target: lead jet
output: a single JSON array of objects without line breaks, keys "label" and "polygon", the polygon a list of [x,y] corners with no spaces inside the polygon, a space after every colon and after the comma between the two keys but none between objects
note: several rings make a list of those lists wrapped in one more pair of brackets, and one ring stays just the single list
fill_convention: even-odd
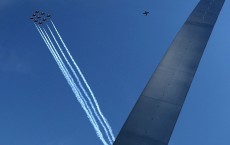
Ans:
[{"label": "lead jet", "polygon": [[143,14],[146,16],[149,14],[148,10],[147,12],[146,10]]}]

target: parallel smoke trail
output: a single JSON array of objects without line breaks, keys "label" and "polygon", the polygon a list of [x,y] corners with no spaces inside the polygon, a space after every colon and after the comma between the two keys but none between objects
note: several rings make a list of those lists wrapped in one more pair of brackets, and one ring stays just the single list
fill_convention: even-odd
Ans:
[{"label": "parallel smoke trail", "polygon": [[64,42],[57,29],[52,21],[51,22],[52,24],[62,43],[68,54],[75,66],[83,80],[93,99],[95,104],[96,104],[97,109],[104,122],[105,123],[107,128],[108,128],[113,141],[115,140],[115,138],[111,128],[107,120],[102,113],[99,106],[97,101],[91,89],[83,75],[80,69],[73,58]]},{"label": "parallel smoke trail", "polygon": [[[50,38],[49,37],[49,36],[45,29],[43,27],[43,30],[52,46],[52,47],[57,55],[58,55],[58,57],[65,69],[67,71],[69,75],[72,79],[72,81],[76,87],[76,89],[78,92],[81,98],[84,102],[86,104],[87,110],[89,110],[91,116],[96,126],[98,127],[97,123],[90,108],[87,103],[87,102],[82,95],[81,91],[79,90],[74,81],[68,70],[65,65],[62,59],[57,51]],[[61,53],[63,53],[61,47],[60,49]],[[59,46],[58,42],[55,41],[58,46]],[[65,58],[66,60],[66,57]]]},{"label": "parallel smoke trail", "polygon": [[[72,78],[69,74],[69,73],[62,60],[58,53],[55,49],[53,43],[52,45],[52,41],[50,44],[50,40],[49,42],[47,38],[44,33],[44,31],[43,33],[40,27],[39,29],[40,31],[38,32],[41,32],[41,36],[42,36],[47,46],[57,62],[61,70],[64,74],[65,77],[67,77],[65,78],[71,82],[71,84],[69,85],[74,86],[72,83],[73,83],[73,79],[70,78]],[[73,88],[77,90],[77,92],[78,92],[79,92],[77,88],[78,87]],[[78,94],[76,95],[80,97],[78,93],[76,93]],[[82,103],[82,98],[81,100],[81,105]],[[85,107],[85,104],[84,105]]]},{"label": "parallel smoke trail", "polygon": [[69,73],[61,59],[58,53],[55,53],[55,48],[52,48],[51,44],[50,43],[47,39],[41,28],[39,27],[35,24],[36,27],[39,33],[43,39],[50,51],[58,65],[66,79],[68,83],[71,87],[74,93],[77,98],[77,99],[81,105],[84,111],[86,112],[87,116],[89,119],[95,130],[98,137],[100,138],[104,145],[108,145],[106,141],[104,140],[103,136],[98,127],[98,126],[95,125],[94,122],[91,117],[87,109],[86,108],[84,103],[80,97],[78,92],[76,88],[76,84],[73,82],[73,78],[72,77]]},{"label": "parallel smoke trail", "polygon": [[[76,86],[77,85],[71,83],[74,83],[72,77],[67,75],[69,75],[69,73],[64,64],[64,63],[59,61],[58,58],[60,58],[61,59],[58,53],[57,56],[54,51],[53,51],[51,46],[46,37],[44,36],[46,40],[48,44],[52,54],[53,54],[56,59],[58,64],[62,65],[61,68],[61,69],[65,74],[66,80],[67,78],[70,84],[71,82],[70,86],[71,84],[71,87],[73,90],[75,94],[79,101],[79,97],[78,99],[79,95],[77,91],[76,93]],[[97,125],[95,129],[95,126],[94,127],[98,136],[102,141],[105,144],[103,145],[108,145],[105,141],[103,137],[103,136],[98,128],[98,127]],[[90,120],[90,121],[92,124],[93,125],[96,125],[92,123],[92,120],[93,119],[88,116],[90,116],[87,109],[85,108],[82,108],[86,111],[87,115]],[[81,99],[80,104],[84,107],[84,104],[81,103],[83,103]],[[40,29],[43,34],[44,35],[44,34],[41,29]],[[76,85],[74,86],[72,85]],[[65,72],[66,71],[68,72]]]},{"label": "parallel smoke trail", "polygon": [[88,94],[82,85],[81,81],[80,80],[72,66],[69,62],[64,53],[57,40],[49,26],[47,25],[48,28],[52,36],[58,47],[66,62],[70,68],[72,72],[77,80],[78,83],[80,87],[83,91],[85,95],[89,101],[90,104],[96,116],[103,128],[107,136],[110,143],[111,144],[114,142],[111,139],[109,133],[108,135],[108,131],[101,119],[96,110],[93,103],[92,102],[89,96],[88,95]]},{"label": "parallel smoke trail", "polygon": [[[79,94],[79,89],[77,88],[75,83],[74,82],[72,77],[65,66],[65,65],[62,60],[60,56],[56,50],[53,44],[52,43],[52,42],[49,37],[47,33],[45,32],[46,34],[45,39],[46,37],[46,39],[48,42],[48,43],[51,48],[52,51],[52,47],[51,46],[52,44],[54,50],[54,54],[57,54],[55,55],[59,58],[58,59],[63,67],[63,69],[66,73],[68,78],[71,80],[72,84],[71,88],[72,87],[74,87],[76,89],[74,93],[75,93],[76,96],[80,97],[81,101],[80,103],[82,106],[82,98],[83,100],[83,102],[86,103],[86,100],[85,99],[80,96],[79,96],[78,92]],[[94,124],[97,128],[98,130],[98,126],[96,122],[94,116],[93,118],[92,113],[90,109],[89,112],[91,115],[88,116],[90,116],[89,120],[90,118],[94,123],[91,122],[93,126]],[[84,106],[86,105],[87,110],[88,112],[88,108],[89,108],[87,104],[83,104]],[[50,41],[50,42],[49,44],[49,41],[47,40],[46,35],[47,36]],[[77,93],[76,95],[76,91],[77,89]],[[99,129],[100,135],[101,133]],[[51,44],[50,46],[50,44],[51,43]]]},{"label": "parallel smoke trail", "polygon": [[86,107],[90,114],[91,118],[93,122],[92,125],[96,125],[94,127],[96,126],[97,130],[95,131],[100,131],[98,132],[102,135],[100,136],[103,136],[98,126],[97,121],[96,121],[90,108],[87,103],[87,102],[83,96],[82,95],[80,91],[76,85],[72,77],[68,71],[65,65],[60,56],[55,48],[55,47],[52,42],[50,38],[49,37],[49,36],[44,28],[43,29],[43,30],[45,33],[55,52],[58,56],[58,57],[61,61],[61,62],[64,66],[65,70],[69,73],[68,74],[71,78],[72,82],[73,82],[75,87],[84,103],[85,103]]}]

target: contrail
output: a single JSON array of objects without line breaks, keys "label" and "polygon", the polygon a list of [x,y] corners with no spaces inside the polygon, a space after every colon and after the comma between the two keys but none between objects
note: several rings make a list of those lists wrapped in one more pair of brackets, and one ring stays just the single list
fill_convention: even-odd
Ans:
[{"label": "contrail", "polygon": [[113,141],[115,140],[115,138],[111,128],[107,120],[104,116],[100,109],[100,108],[96,99],[91,89],[83,75],[80,69],[73,58],[64,42],[57,29],[51,19],[50,23],[51,22],[53,26],[61,41],[69,56],[75,66],[83,80],[93,99],[95,104],[96,104],[96,107],[100,115],[109,131]]},{"label": "contrail", "polygon": [[[55,55],[57,59],[61,64],[62,68],[63,68],[62,71],[66,73],[67,78],[71,79],[71,84],[69,85],[75,86],[73,87],[77,90],[77,94],[75,93],[76,91],[74,92],[76,96],[77,96],[81,97],[80,98],[82,102],[82,99],[85,104],[83,105],[86,105],[86,108],[89,109],[89,113],[91,114],[90,116],[90,120],[91,118],[98,129],[98,126],[96,122],[94,117],[92,116],[92,112],[89,108],[87,104],[85,99],[80,96],[79,95],[80,94],[81,96],[81,94],[78,88],[77,88],[75,83],[74,82],[72,77],[65,66],[65,65],[62,60],[60,56],[56,50],[52,42],[46,32],[45,31],[46,35],[43,33],[41,29],[40,29],[44,36],[49,46],[50,47],[52,52],[53,52],[55,53],[51,53]],[[80,102],[81,104],[83,103],[81,102]],[[48,38],[49,40],[46,39]],[[51,48],[53,47],[53,49]],[[51,46],[52,44],[52,47]]]},{"label": "contrail", "polygon": [[98,137],[100,138],[104,145],[108,145],[106,141],[105,141],[103,136],[101,132],[98,127],[99,126],[95,124],[95,119],[93,119],[86,107],[85,105],[87,105],[82,99],[79,95],[79,90],[77,90],[76,84],[74,82],[72,77],[69,73],[65,65],[60,57],[60,56],[56,50],[53,44],[52,45],[52,41],[48,41],[50,40],[48,35],[44,34],[41,28],[35,24],[36,27],[41,36],[49,49],[54,58],[62,72],[66,79],[68,83],[71,87],[77,99],[81,105],[84,111],[86,112],[87,116],[89,119],[95,130]]},{"label": "contrail", "polygon": [[90,104],[96,116],[103,128],[107,136],[110,143],[111,144],[114,142],[111,139],[109,134],[108,133],[107,129],[102,121],[95,108],[94,105],[91,100],[89,96],[88,95],[88,94],[82,85],[80,80],[72,66],[69,62],[64,53],[57,40],[49,26],[47,25],[48,28],[52,36],[58,47],[66,62],[70,68],[72,72],[77,80],[78,83],[80,87],[83,91],[85,95],[89,101]]},{"label": "contrail", "polygon": [[[68,72],[69,76],[71,76],[72,79],[72,77],[69,72],[64,63],[62,59],[58,53],[50,38],[49,37],[49,36],[45,29],[43,27],[43,30],[45,34],[48,39],[48,40],[52,46],[52,47],[57,55],[60,61],[64,67],[67,72]],[[94,121],[97,126],[98,126],[96,121],[89,106],[88,107],[87,102],[82,95],[81,92],[76,85],[73,79],[72,80],[73,82],[76,87],[77,90],[80,95],[81,99],[83,100],[86,105],[86,106],[90,113],[92,118],[93,118]],[[60,49],[62,53],[63,53],[61,49]],[[59,46],[58,42],[57,45]],[[66,57],[65,58],[66,60]]]},{"label": "contrail", "polygon": [[[48,40],[47,38],[45,34],[43,33],[45,32],[42,32],[41,28],[39,28],[42,35],[40,36],[43,36],[44,40],[47,45],[47,46],[50,50],[52,54],[56,59],[54,60],[57,60],[57,63],[60,64],[61,67],[60,68],[64,74],[67,78],[65,79],[71,79],[71,83],[72,82],[70,85],[72,84],[72,86],[77,86],[75,84],[73,81],[73,80],[67,69],[60,56],[56,50],[54,46],[51,41],[48,41],[50,40],[48,36]],[[77,91],[78,92],[77,95],[78,96],[80,97],[79,94],[81,95],[81,94],[78,88],[76,87],[75,88]],[[83,99],[84,102],[87,102],[84,99],[84,98],[80,98],[81,100]],[[87,104],[86,103],[86,107],[89,108]],[[92,113],[91,110],[88,111],[91,112],[90,114],[92,114]],[[96,119],[92,118],[94,121],[95,123],[95,120]],[[96,122],[95,124],[97,125]],[[74,85],[73,84],[73,83],[74,83]]]},{"label": "contrail", "polygon": [[[41,32],[46,40],[46,41],[51,52],[55,58],[55,59],[59,65],[61,70],[63,71],[64,75],[66,78],[71,87],[79,101],[83,108],[87,114],[87,116],[90,120],[90,121],[94,127],[98,136],[102,141],[104,145],[108,145],[105,141],[102,134],[101,135],[100,129],[99,131],[97,124],[96,127],[94,123],[93,125],[93,121],[89,114],[88,110],[85,107],[85,106],[82,101],[80,97],[79,99],[79,95],[77,91],[76,92],[76,87],[73,86],[76,84],[73,84],[73,80],[71,76],[68,76],[69,73],[68,70],[67,71],[62,61],[62,65],[61,62],[59,60],[60,57],[59,54],[55,54],[55,52],[53,51],[51,46],[45,35],[42,31],[40,28],[40,30]],[[51,43],[52,45],[52,42]]]},{"label": "contrail", "polygon": [[[79,92],[81,99],[83,99],[83,100],[86,105],[86,106],[90,113],[92,118],[93,118],[94,122],[97,126],[98,127],[97,123],[94,117],[90,108],[87,104],[87,102],[82,95],[80,89],[79,91],[78,87],[76,87],[78,92]],[[55,48],[55,47],[52,42],[50,38],[49,37],[49,36],[44,28],[43,29],[43,30],[45,33],[49,41],[54,49],[56,53],[56,55],[57,53],[61,61],[65,68],[66,71],[67,69],[64,64],[64,63],[61,58],[56,49]],[[67,62],[69,62],[66,58],[61,48],[59,48],[65,59],[70,67],[72,68],[71,65]],[[59,46],[58,42],[56,41],[55,41],[57,44]],[[72,69],[71,70],[75,72],[74,70]],[[76,77],[77,77],[76,73],[75,73]],[[74,84],[76,85],[75,82]],[[72,79],[72,76],[71,77]]]}]

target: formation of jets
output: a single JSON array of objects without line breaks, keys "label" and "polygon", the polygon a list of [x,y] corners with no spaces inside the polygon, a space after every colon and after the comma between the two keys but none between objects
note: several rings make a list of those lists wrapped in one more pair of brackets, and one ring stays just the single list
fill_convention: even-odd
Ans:
[{"label": "formation of jets", "polygon": [[38,11],[36,11],[31,15],[33,16],[29,18],[34,21],[34,22],[40,24],[38,25],[42,25],[44,22],[48,21],[46,20],[51,18],[51,15],[50,14],[46,14],[43,12],[41,12],[37,10]]},{"label": "formation of jets", "polygon": [[[48,21],[46,20],[51,18],[51,15],[49,14],[43,13],[45,12],[41,12],[37,10],[31,15],[33,16],[29,18],[34,21],[34,22],[40,24],[38,25],[42,25],[44,22]],[[144,15],[146,16],[150,13],[148,11],[144,11],[143,14]]]}]

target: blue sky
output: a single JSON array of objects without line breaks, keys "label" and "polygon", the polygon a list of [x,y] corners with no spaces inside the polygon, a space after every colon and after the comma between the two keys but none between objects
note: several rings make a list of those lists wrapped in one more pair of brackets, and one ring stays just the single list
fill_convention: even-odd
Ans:
[{"label": "blue sky", "polygon": [[[101,108],[111,125],[116,136],[137,99],[167,48],[182,25],[199,0],[184,1],[180,0],[173,1],[169,0],[162,1],[104,0],[95,1],[85,0],[71,0],[63,1],[59,0],[41,1],[26,0],[22,1],[10,0],[0,0],[0,7],[0,83],[0,145],[102,145],[86,116],[41,38],[33,24],[28,18],[36,10],[42,10],[51,14],[56,25],[95,94]],[[230,88],[230,65],[227,64],[230,60],[230,14],[230,2],[226,0],[210,39],[189,92],[169,145],[228,145],[230,141],[230,114]],[[145,10],[150,11],[150,15],[146,17],[141,14]]]}]

